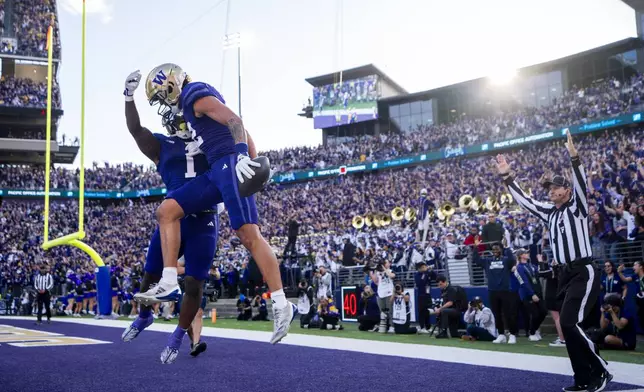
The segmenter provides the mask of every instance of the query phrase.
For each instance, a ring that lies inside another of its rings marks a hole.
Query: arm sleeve
[[[199,82],[193,82],[188,85],[185,89],[183,93],[182,103],[182,107],[185,111],[185,108],[192,108],[196,101],[200,99],[208,96],[212,96],[224,103],[221,97],[217,94],[216,90],[209,85],[205,83]]]
[[[474,317],[475,313],[470,309],[468,309],[464,315],[464,321],[469,324],[473,323],[474,321]]]
[[[54,284],[53,277],[50,275],[48,275],[48,279],[47,290],[51,290],[52,289]]]
[[[517,271],[521,279],[519,279],[519,284],[520,282],[521,287],[525,289],[530,297],[535,294],[531,286],[531,284],[528,284],[529,280],[525,270],[525,267],[521,266],[517,266]]]
[[[571,208],[573,213],[578,216],[587,217],[588,215],[587,184],[587,179],[584,167],[579,157],[575,157],[571,159],[573,175],[573,189],[572,206]]]
[[[514,199],[519,205],[544,222],[547,222],[548,215],[553,206],[552,204],[537,201],[526,195],[517,183],[512,176],[508,176],[504,181],[507,186]]]
[[[481,311],[480,320],[481,324],[483,325],[487,325],[491,319],[491,311],[488,309],[484,309],[486,310]]]

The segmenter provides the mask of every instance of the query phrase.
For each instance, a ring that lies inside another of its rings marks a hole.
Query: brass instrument
[[[373,221],[373,225],[377,228],[383,227],[382,226],[382,216],[379,214],[375,214],[374,217]]]
[[[352,226],[356,229],[360,229],[364,227],[365,223],[365,219],[361,216],[355,216],[352,220]]]
[[[486,209],[490,212],[497,212],[500,210],[500,206],[495,196],[489,196],[486,201],[485,205]]]
[[[417,214],[417,213],[416,209],[411,208],[407,208],[404,215],[405,220],[412,222],[416,220]]]
[[[367,227],[372,227],[374,224],[375,216],[372,214],[367,214],[369,215],[365,216],[364,220]]]
[[[399,221],[403,220],[405,216],[405,212],[402,207],[395,207],[391,212],[391,218],[395,221]]]
[[[470,210],[474,212],[477,212],[482,209],[483,205],[483,201],[481,197],[480,196],[476,196],[470,204]]]
[[[381,226],[389,226],[392,222],[392,217],[383,213],[380,220],[381,222]]]
[[[472,195],[466,194],[465,194],[460,197],[458,202],[459,208],[463,209],[464,210],[469,210],[470,206],[474,199]]]
[[[503,193],[500,198],[500,203],[501,207],[506,207],[512,204],[513,202],[513,198],[511,194],[509,193]]]
[[[453,205],[449,202],[444,202],[441,206],[439,210],[445,218],[445,224],[448,225],[451,217],[455,214],[456,211]]]

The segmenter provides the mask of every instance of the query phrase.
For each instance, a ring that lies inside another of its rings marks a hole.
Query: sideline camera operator
[[[592,340],[604,349],[625,350],[634,350],[636,347],[636,333],[635,318],[630,312],[625,309],[623,300],[619,293],[610,293],[605,296],[600,322],[601,330],[594,334]]]
[[[389,324],[389,333],[395,333],[394,328],[391,324],[392,317],[391,300],[394,290],[393,278],[396,276],[391,270],[389,260],[380,261],[379,259],[375,265],[371,263],[365,267],[369,270],[370,279],[377,285],[378,304],[381,313],[380,320],[379,333],[387,333],[387,327]]]
[[[298,286],[298,312],[301,316],[300,317],[300,328],[308,328],[308,325],[314,316],[316,311],[313,300],[313,288],[310,286],[305,278],[302,278]]]
[[[394,329],[396,334],[416,334],[419,330],[415,327],[410,327],[411,317],[410,307],[409,303],[410,299],[410,295],[403,292],[403,288],[400,284],[396,284],[395,289],[395,294],[392,298],[393,320],[392,318]]]
[[[438,322],[440,327],[440,333],[435,337],[438,339],[458,336],[458,328],[459,320],[461,316],[459,296],[458,290],[454,286],[450,285],[446,277],[440,274],[437,278],[438,285],[441,290],[441,296],[444,304],[441,307],[433,309],[430,313],[435,315],[439,318]]]
[[[493,341],[498,335],[496,327],[494,315],[490,309],[484,305],[482,299],[477,296],[470,301],[469,307],[464,316],[464,321],[468,324],[466,334],[462,336],[463,339],[473,341],[477,340],[482,341]]]
[[[358,329],[361,331],[369,331],[374,332],[378,331],[378,325],[380,321],[380,311],[378,304],[377,297],[370,286],[366,285],[363,289],[361,297],[360,308],[360,316],[358,316],[358,322],[359,324]]]

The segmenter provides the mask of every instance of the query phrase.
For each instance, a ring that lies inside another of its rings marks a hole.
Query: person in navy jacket
[[[437,275],[433,268],[428,267],[425,262],[422,261],[416,264],[416,271],[414,278],[418,296],[418,308],[420,333],[429,333],[428,330],[430,327],[430,316],[429,311],[432,307],[432,301],[430,293],[431,285],[431,281],[436,279]]]
[[[362,292],[359,311],[360,315],[357,320],[359,324],[358,329],[361,331],[377,331],[380,320],[380,310],[378,306],[377,297],[370,285],[365,285]]]
[[[529,341],[539,341],[541,338],[539,331],[540,326],[547,314],[544,298],[539,278],[539,274],[538,267],[530,263],[530,255],[529,250],[523,248],[516,251],[516,255],[519,262],[514,273],[519,283],[519,294],[525,310],[525,314],[529,317],[529,325],[527,319],[525,324],[529,326]]]
[[[473,261],[484,268],[488,282],[489,303],[493,313],[498,331],[498,336],[493,342],[498,344],[501,343],[516,344],[516,336],[518,332],[517,319],[517,305],[516,294],[511,291],[510,283],[512,272],[512,268],[515,264],[515,260],[512,252],[507,248],[504,253],[502,243],[496,243],[492,245],[493,257],[481,257],[475,249],[471,252],[473,257]],[[509,331],[509,337],[506,337],[505,330],[506,325]]]

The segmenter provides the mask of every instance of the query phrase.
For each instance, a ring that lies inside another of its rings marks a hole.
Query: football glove
[[[123,94],[125,97],[125,101],[128,102],[133,101],[133,95],[135,91],[138,87],[141,79],[141,74],[139,70],[137,70],[128,75],[125,81],[125,88]]]

